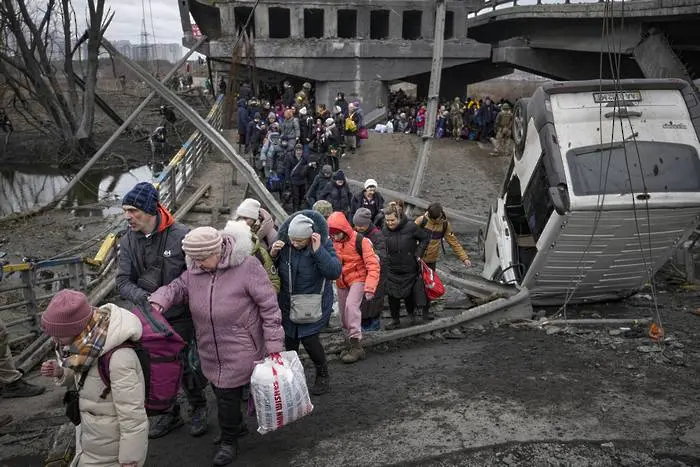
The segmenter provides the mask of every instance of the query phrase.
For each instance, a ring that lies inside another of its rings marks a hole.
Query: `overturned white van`
[[[516,104],[513,126],[515,150],[501,193],[491,211],[486,226],[479,234],[485,278],[527,287],[535,305],[555,305],[622,298],[640,289],[691,233],[700,220],[700,103],[689,84],[681,80],[654,80],[591,81],[552,83],[538,88],[531,98],[522,99]]]

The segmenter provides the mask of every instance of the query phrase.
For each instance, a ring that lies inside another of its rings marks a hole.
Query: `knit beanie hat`
[[[221,252],[223,239],[219,231],[212,227],[207,226],[195,228],[186,235],[182,242],[182,248],[186,255],[193,259],[203,259]]]
[[[342,170],[338,170],[333,176],[332,178],[337,181],[340,180],[345,181],[345,175],[343,171]]]
[[[288,237],[295,239],[303,239],[310,238],[313,232],[313,221],[308,217],[302,214],[297,214],[291,221],[288,228]]]
[[[372,186],[376,188],[377,188],[378,184],[377,183],[374,179],[367,179],[364,183],[364,188],[366,189]]]
[[[157,211],[157,206],[159,199],[159,194],[154,185],[148,182],[141,182],[133,186],[135,187],[123,196],[122,205],[132,206],[150,215],[156,215]]]
[[[242,217],[257,220],[259,217],[259,211],[261,206],[260,202],[252,198],[248,198],[243,200],[236,210],[234,218]]]
[[[360,227],[368,227],[371,225],[372,219],[371,211],[366,208],[359,208],[356,212],[353,217],[353,225]]]
[[[41,318],[41,326],[45,334],[51,337],[74,337],[78,335],[83,331],[90,320],[93,312],[92,307],[88,302],[86,295],[79,291],[67,289],[63,289],[56,294],[50,302],[47,307]]]
[[[329,201],[325,200],[320,200],[316,201],[312,207],[312,211],[313,210],[319,213],[325,217],[323,218],[328,218],[332,214],[333,210],[332,205]]]
[[[322,166],[321,173],[326,177],[331,177],[333,173],[332,171],[332,167],[329,165],[327,164]]]

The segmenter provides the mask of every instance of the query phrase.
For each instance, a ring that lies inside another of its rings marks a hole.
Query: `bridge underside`
[[[492,61],[555,79],[565,80],[607,78],[615,77],[619,74],[621,78],[662,77],[676,77],[690,80],[696,77],[693,72],[700,69],[700,6],[682,13],[673,9],[657,9],[660,15],[651,15],[652,10],[630,9],[623,21],[620,17],[605,20],[598,7],[584,14],[572,5],[565,9],[562,5],[543,5],[536,8],[517,7],[491,13],[469,23],[468,36],[476,41],[493,45]],[[652,48],[659,54],[655,56],[642,55],[640,45],[649,42],[650,35],[659,43]],[[667,61],[668,54],[675,56]]]

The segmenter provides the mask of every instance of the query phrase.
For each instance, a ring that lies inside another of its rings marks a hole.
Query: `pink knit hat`
[[[182,248],[186,255],[195,260],[203,259],[221,252],[223,243],[223,238],[218,230],[212,227],[197,227],[186,235],[182,242]]]
[[[87,296],[81,292],[69,289],[65,289],[58,292],[50,302],[47,308],[41,318],[41,326],[46,335],[53,337],[74,337],[80,334],[84,330],[92,315],[93,309],[87,300]]]

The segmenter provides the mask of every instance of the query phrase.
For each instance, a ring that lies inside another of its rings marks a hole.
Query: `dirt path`
[[[489,207],[498,193],[509,161],[505,158],[491,156],[488,150],[482,149],[476,142],[456,141],[449,138],[435,140],[419,197],[442,203],[446,207],[484,216],[488,213]],[[373,134],[356,154],[349,154],[341,161],[341,166],[349,178],[360,180],[371,178],[377,179],[380,192],[382,186],[402,192],[407,192],[421,143],[420,139],[415,135],[393,134]]]

